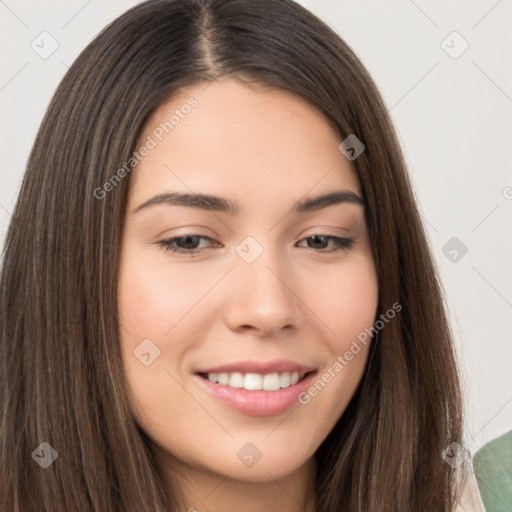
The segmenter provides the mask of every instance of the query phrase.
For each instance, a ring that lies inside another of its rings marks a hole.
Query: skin
[[[268,360],[289,359],[314,366],[320,376],[347,350],[359,333],[373,325],[377,308],[378,284],[362,205],[343,202],[309,213],[294,213],[294,202],[343,188],[361,196],[360,185],[352,165],[338,149],[341,139],[319,111],[290,93],[246,84],[231,78],[185,88],[153,112],[140,135],[141,143],[192,96],[199,102],[131,172],[119,278],[119,306],[122,329],[122,350],[135,419],[151,440],[161,468],[169,482],[177,478],[169,469],[171,458],[178,465],[184,497],[183,510],[238,512],[314,510],[314,453],[342,415],[360,381],[367,358],[367,345],[306,406],[298,403],[282,414],[264,417],[249,416],[228,408],[200,387],[192,376],[197,369],[247,359]],[[165,203],[133,211],[156,194],[172,192],[213,194],[239,202],[240,210],[237,216]],[[190,233],[210,237],[213,241],[199,239],[195,255],[181,254],[167,250],[157,242]],[[263,253],[250,265],[234,250],[249,235],[263,248]],[[161,354],[147,367],[133,353],[142,340],[150,338]],[[240,462],[237,452],[250,441],[263,455],[250,469]],[[333,240],[314,243],[313,234],[353,238],[352,246],[335,252]]]

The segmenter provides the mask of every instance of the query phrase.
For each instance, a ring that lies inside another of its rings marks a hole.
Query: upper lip
[[[230,373],[234,372],[266,374],[270,373],[297,372],[302,372],[307,373],[315,370],[315,368],[310,366],[289,360],[259,361],[250,360],[246,361],[240,361],[197,370],[196,373]]]

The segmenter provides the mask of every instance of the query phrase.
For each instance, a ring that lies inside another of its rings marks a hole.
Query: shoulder
[[[459,498],[457,505],[454,510],[454,512],[486,512],[481,498],[473,469],[471,467],[465,472],[458,471],[456,481],[457,481]]]

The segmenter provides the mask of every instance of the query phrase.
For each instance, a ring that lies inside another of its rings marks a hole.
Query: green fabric
[[[512,431],[511,431],[485,445],[474,455],[473,464],[475,473],[483,503],[487,512],[512,512]]]

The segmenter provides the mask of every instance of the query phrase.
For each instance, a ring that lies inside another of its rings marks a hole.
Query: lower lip
[[[298,395],[306,390],[310,385],[316,373],[312,372],[303,379],[295,384],[288,387],[273,391],[255,390],[247,390],[243,388],[235,388],[225,385],[213,383],[197,374],[194,376],[200,385],[223,404],[244,414],[252,416],[271,416],[279,414],[287,410],[295,404],[298,400]]]

